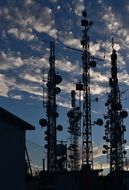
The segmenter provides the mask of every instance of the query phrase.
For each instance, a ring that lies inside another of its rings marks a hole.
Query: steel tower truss
[[[56,107],[57,109],[56,102],[56,98],[55,89],[56,85],[54,81],[54,76],[56,75],[55,70],[55,46],[54,42],[50,42],[50,54],[49,61],[50,67],[48,75],[48,81],[47,85],[48,91],[47,111],[48,121],[48,129],[47,127],[48,135],[48,143],[47,160],[47,165],[48,171],[55,171],[56,169],[56,163],[57,159],[56,152],[56,118]]]
[[[59,87],[55,86],[58,84],[62,81],[62,80],[61,76],[56,74],[55,69],[55,42],[50,41],[50,47],[49,68],[47,84],[47,100],[45,104],[46,104],[46,110],[47,120],[45,119],[40,119],[39,124],[43,127],[47,126],[47,130],[45,132],[46,135],[45,140],[47,141],[47,145],[46,143],[45,148],[47,148],[47,170],[51,172],[57,170],[57,130],[60,131],[62,130],[62,125],[56,126],[56,121],[59,114],[57,113],[56,96],[61,91]]]
[[[105,129],[105,133],[104,140],[106,140],[107,144],[107,145],[102,146],[106,149],[102,152],[104,153],[108,153],[110,158],[110,171],[117,171],[122,170],[124,169],[125,161],[125,153],[126,155],[125,146],[126,140],[124,140],[124,133],[126,129],[124,125],[123,124],[123,118],[127,117],[127,112],[122,109],[121,100],[121,95],[118,84],[117,71],[117,56],[116,51],[113,47],[111,57],[111,77],[109,80],[109,85],[111,89],[109,96],[108,94],[108,99],[106,103],[105,104],[108,108],[108,112],[107,116],[105,115],[106,122]],[[112,48],[113,46],[113,41],[112,43]]]
[[[82,139],[82,165],[93,166],[93,160],[92,141],[92,135],[91,116],[91,108],[90,89],[90,67],[89,63],[90,59],[89,44],[89,40],[88,31],[89,27],[94,23],[87,20],[87,13],[85,12],[82,13],[83,19],[81,20],[81,24],[83,28],[82,33],[83,31],[82,41],[81,39],[81,44],[83,48],[82,58],[83,64],[83,73],[82,77],[83,85],[83,120]]]
[[[69,118],[69,122],[70,126],[68,127],[68,131],[70,134],[70,144],[69,148],[70,152],[70,166],[72,171],[78,171],[80,168],[80,158],[79,143],[79,139],[78,139],[81,134],[81,131],[79,123],[80,120],[82,115],[80,108],[81,107],[76,106],[76,93],[73,89],[71,92],[71,105],[72,107],[67,114],[67,115]]]

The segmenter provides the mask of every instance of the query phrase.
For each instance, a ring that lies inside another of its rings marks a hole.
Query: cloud
[[[23,72],[20,76],[20,78],[24,79],[33,83],[34,82],[41,84],[42,82],[41,76],[39,75],[36,76],[36,75],[37,74],[33,75],[26,73],[24,74]]]
[[[4,71],[5,74],[1,74],[0,76],[1,80],[1,93],[0,91],[1,96],[10,96],[10,95],[14,98],[18,98],[19,100],[19,95],[17,95],[12,92],[11,91],[15,89],[17,89],[20,93],[24,92],[35,95],[42,96],[42,87],[41,89],[42,80],[41,71],[42,65],[39,64],[43,64],[45,60],[40,58],[41,59],[28,58],[30,59],[21,59],[21,57],[15,57],[15,55],[8,53],[10,54],[6,54],[3,52],[1,52],[1,71]],[[35,64],[39,63],[38,64],[38,65]],[[6,74],[5,72],[6,70]],[[8,72],[9,70],[9,74]],[[26,83],[25,81],[26,79]]]
[[[109,30],[109,31],[114,32],[116,32],[120,26],[121,26],[119,21],[117,16],[117,20],[112,10],[112,7],[108,6],[110,7],[107,7],[107,13],[103,16],[103,20],[106,21],[107,27]]]
[[[75,1],[75,6],[74,10],[75,8],[75,13],[77,16],[81,16],[82,14],[82,12],[85,8],[84,4],[84,0],[78,0],[80,1]]]
[[[39,4],[33,1],[26,1],[25,5],[24,2],[19,9],[18,5],[17,5],[14,7],[12,12],[12,5],[6,8],[4,8],[0,7],[0,14],[2,18],[3,16],[3,21],[1,26],[1,28],[3,32],[6,28],[8,33],[9,34],[20,40],[25,40],[30,41],[35,39],[36,37],[33,33],[33,29],[34,29],[39,32],[43,32],[54,38],[58,37],[57,36],[57,31],[55,27],[55,22],[52,11],[53,10],[46,6],[39,6]],[[37,15],[38,12],[38,17]],[[2,27],[3,26],[4,24],[4,27]],[[35,11],[35,15],[34,13]]]
[[[84,0],[66,3],[64,9],[62,8],[62,4],[60,4],[61,8],[61,12],[55,12],[55,9],[45,3],[44,6],[32,0],[25,0],[22,6],[20,7],[14,3],[15,7],[12,12],[12,5],[6,7],[0,8],[0,15],[3,19],[3,22],[1,26],[2,31],[1,33],[3,39],[8,39],[8,35],[12,36],[21,41],[25,41],[29,48],[33,51],[32,56],[24,57],[20,51],[15,52],[11,50],[5,51],[2,50],[0,56],[1,61],[2,81],[4,81],[2,86],[3,92],[2,94],[9,95],[12,89],[18,89],[18,91],[30,94],[30,98],[36,96],[42,97],[42,68],[45,67],[45,82],[47,79],[47,74],[49,66],[49,52],[46,47],[47,45],[40,41],[44,38],[44,33],[50,37],[57,38],[62,42],[62,46],[56,54],[56,67],[58,68],[58,72],[62,74],[63,80],[61,84],[59,85],[62,91],[63,97],[59,96],[58,104],[68,106],[68,101],[63,96],[69,96],[70,91],[75,88],[75,84],[81,76],[82,71],[81,54],[77,54],[73,50],[73,54],[77,57],[72,59],[68,55],[66,59],[66,52],[65,46],[76,48],[81,50],[80,39],[81,28],[77,29],[78,23],[80,27],[80,17],[84,8]],[[110,38],[110,33],[116,33],[119,38],[114,44],[115,48],[118,52],[119,82],[126,85],[129,85],[129,80],[128,82],[129,75],[126,69],[126,60],[128,55],[122,53],[122,48],[128,48],[129,38],[129,32],[123,25],[119,16],[117,16],[114,8],[108,5],[104,5],[103,1],[99,2],[103,8],[103,11],[97,12],[98,16],[102,18],[99,22],[105,23],[106,29],[109,33]],[[107,39],[106,61],[100,63],[99,60],[97,66],[93,71],[91,68],[91,91],[92,95],[103,95],[107,91],[108,79],[110,76],[110,66],[111,43]],[[92,42],[92,35],[91,36],[90,51],[94,56],[98,56],[99,58],[103,58],[102,50],[105,48],[105,43],[99,36],[98,40]],[[69,20],[68,20],[62,16],[58,16],[67,8],[73,12],[69,11]],[[100,34],[98,28],[95,26],[91,32],[91,34],[94,32],[96,35]],[[7,71],[11,71],[12,82],[13,80],[11,87],[8,79],[9,75]],[[57,1],[52,1],[49,5],[60,3]],[[40,53],[40,56],[35,54],[34,52]],[[106,31],[104,27],[101,31],[102,32]],[[64,25],[63,29],[59,25]],[[14,94],[14,97],[19,97],[18,96]],[[64,24],[63,20],[68,24]],[[96,8],[94,11],[98,11]],[[73,19],[74,16],[77,19]],[[72,15],[74,11],[74,15]]]
[[[101,72],[91,70],[91,73],[90,71],[92,79],[90,80],[93,82],[108,82],[109,81],[109,77],[107,72],[106,71],[103,75]]]
[[[0,91],[0,96],[3,96],[8,97],[9,90],[8,85],[8,83],[4,75],[0,74],[0,88],[1,86]]]
[[[57,31],[55,27],[54,26],[55,22],[52,17],[52,10],[48,7],[43,7],[40,11],[39,15],[39,19],[38,20],[34,19],[35,20],[31,21],[31,24],[33,24],[34,29],[38,31],[39,32],[44,32],[50,35],[51,37],[56,38],[57,38]]]
[[[107,168],[109,172],[110,167],[110,164],[108,163],[101,163],[95,162],[94,165],[94,167],[92,168],[97,169],[101,169],[106,170]],[[107,172],[105,171],[102,173],[107,174]]]
[[[78,64],[76,64],[76,61],[74,65],[71,61],[70,61],[64,58],[60,60],[56,60],[56,62],[57,68],[68,73],[76,73],[80,70],[82,69],[80,69]]]
[[[42,165],[35,164],[32,162],[31,164],[32,170],[35,174],[36,171],[40,171],[44,168],[43,167]]]
[[[18,100],[22,99],[22,96],[20,95],[13,95],[13,98]]]
[[[103,148],[101,147],[94,146],[93,149],[93,155],[94,159],[99,157],[104,156],[102,153]]]
[[[123,70],[123,72],[121,72],[118,74],[119,78],[119,82],[122,83],[123,83],[129,86],[129,75],[126,70]]]
[[[8,30],[8,34],[10,34],[17,38],[17,39],[22,40],[28,40],[29,41],[34,39],[35,37],[32,33],[31,29],[30,31],[26,31],[22,29],[22,30],[17,29],[19,28],[11,28]]]
[[[6,54],[4,51],[1,51],[0,54],[0,59],[1,59],[0,63],[1,67],[0,68],[1,70],[5,70],[17,68],[23,66],[23,62],[21,58],[22,57],[16,56],[18,57],[14,57],[14,56],[11,52]]]
[[[94,95],[102,95],[106,93],[107,89],[106,87],[101,86],[97,84],[90,85],[91,87],[91,93]]]
[[[60,44],[60,42],[63,43],[65,49],[65,45],[68,46],[78,49],[82,50],[80,49],[82,49],[80,42],[80,39],[76,38],[73,36],[73,32],[71,30],[69,31],[58,31],[58,39]],[[70,26],[70,23],[69,24]]]

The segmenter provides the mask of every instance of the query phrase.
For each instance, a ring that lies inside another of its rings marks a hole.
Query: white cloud
[[[109,77],[107,72],[106,72],[103,74],[99,72],[91,70],[91,77],[92,77],[91,81],[94,82],[108,82],[109,81]]]
[[[14,100],[15,99],[19,99],[18,100],[22,99],[22,96],[20,95],[13,95]]]
[[[96,55],[97,53],[98,50],[99,52],[101,45],[101,43],[99,42],[95,44],[94,45],[92,41],[90,44],[91,49],[90,47],[90,51],[92,55]]]
[[[94,159],[99,157],[103,156],[102,152],[103,148],[101,147],[94,146],[93,149],[93,155]]]
[[[31,32],[31,31],[24,30],[22,29],[14,28],[10,28],[8,31],[8,33],[14,35],[17,39],[24,40],[28,40],[29,41],[34,39],[35,37]]]
[[[31,4],[33,1],[34,0],[24,0],[26,4]]]
[[[52,11],[51,9],[47,7],[43,7],[40,11],[39,15],[39,19],[36,20],[33,16],[33,20],[31,20],[31,24],[34,28],[36,30],[39,32],[44,32],[48,34],[52,37],[57,38],[57,31],[55,27],[54,28],[55,22],[52,16]]]
[[[97,84],[90,85],[91,87],[91,91],[92,95],[102,95],[106,93],[106,87],[101,86]]]
[[[50,0],[50,2],[55,3],[60,0]]]
[[[28,2],[27,0],[21,9],[20,9],[17,7],[13,8],[13,12],[12,12],[10,7],[9,9],[5,8],[1,9],[1,14],[5,20],[5,24],[7,20],[11,22],[9,24],[7,27],[8,34],[10,34],[14,36],[18,39],[22,40],[26,40],[31,41],[29,40],[34,40],[36,36],[35,37],[33,33],[33,29],[34,29],[39,32],[44,32],[51,36],[51,37],[56,38],[57,36],[57,31],[55,27],[55,21],[53,15],[52,9],[51,9],[48,7],[41,7],[37,4],[30,0],[28,0]],[[34,14],[34,12],[36,12],[38,13],[38,17],[37,18]]]
[[[78,3],[77,4],[75,9],[75,13],[77,16],[81,16],[82,14],[83,9],[84,11],[85,6],[82,4]],[[83,3],[83,1],[79,1],[82,2]]]
[[[123,83],[129,86],[129,75],[126,70],[123,70],[123,72],[118,73],[118,77],[120,78],[118,78],[119,82]]]
[[[23,64],[23,62],[21,58],[19,57],[15,59],[14,65],[17,67],[21,67]]]
[[[38,59],[31,58],[27,59],[23,59],[23,60],[19,57],[14,57],[11,53],[7,54],[6,55],[3,51],[1,54],[2,61],[1,64],[1,70],[8,71],[8,69],[11,69],[11,73],[5,75],[3,74],[0,75],[1,80],[1,90],[0,92],[1,96],[9,96],[9,91],[10,93],[12,89],[16,89],[20,91],[21,93],[24,92],[29,93],[35,95],[42,96],[42,89],[41,85],[42,81],[41,71],[40,66],[42,69],[43,65],[42,65],[45,61],[45,57],[43,60],[42,58]],[[19,99],[19,94],[11,94],[12,97],[17,99],[18,97]],[[30,83],[24,83],[24,79],[28,81]],[[21,67],[24,66],[25,68],[26,69],[22,68],[19,70],[17,69]],[[37,85],[35,83],[36,81]]]
[[[76,64],[73,65],[70,61],[66,59],[61,59],[63,60],[56,60],[56,62],[57,68],[63,71],[70,72],[74,73],[75,71],[75,73],[79,71],[80,70],[82,70],[78,67],[80,66]]]
[[[80,49],[82,49],[80,41],[80,39],[76,38],[73,36],[73,32],[71,30],[69,31],[58,31],[58,38],[60,42],[59,43],[61,42],[62,43],[65,45],[78,49],[82,50]]]
[[[4,96],[7,97],[8,95],[9,90],[8,85],[6,79],[4,75],[0,74],[0,96]]]
[[[80,49],[81,50],[80,40],[78,39],[70,38],[72,39],[68,38],[70,39],[65,39],[64,44],[69,46],[72,47],[76,47],[76,49]]]
[[[66,102],[66,101],[65,97],[63,101],[61,97],[58,101],[57,99],[57,104],[62,107],[67,108],[69,108],[69,102]]]
[[[36,82],[40,84],[42,83],[42,80],[40,75],[36,75],[38,76],[35,75],[37,74],[33,75],[26,73],[22,73],[20,76],[20,78],[25,79],[28,81],[32,82]]]
[[[1,62],[0,60],[1,70],[5,70],[17,68],[23,66],[23,64],[24,64],[22,59],[20,58],[22,57],[16,56],[18,57],[14,57],[14,56],[11,52],[7,53],[6,53],[2,51],[1,53],[0,51],[0,56]]]
[[[104,169],[109,169],[110,167],[109,163],[101,163],[95,162],[94,165],[94,169],[101,169],[106,170]],[[107,174],[107,172],[104,172],[104,174]],[[108,172],[109,172],[109,171],[108,170]]]
[[[111,8],[110,6],[106,8],[106,12],[108,13],[104,13],[106,14],[102,16],[104,17],[102,17],[105,22],[106,20],[107,28],[108,28],[110,32],[116,32],[121,25],[120,24],[119,18],[117,16],[117,19],[114,13],[113,14],[112,6]]]
[[[40,91],[40,88],[38,86],[34,86],[29,84],[27,85],[28,84],[23,84],[15,83],[15,86],[20,90],[24,92],[31,93],[29,94],[37,95],[42,97],[42,87]]]

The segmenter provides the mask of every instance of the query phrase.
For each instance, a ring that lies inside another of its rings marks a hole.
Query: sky
[[[129,2],[126,0],[120,0],[118,2],[111,0],[92,0],[88,1],[82,0],[11,0],[1,0],[0,3],[0,85],[0,106],[15,114],[24,120],[35,126],[37,130],[27,132],[28,147],[39,147],[39,159],[41,160],[45,153],[44,146],[45,142],[44,137],[44,129],[41,128],[39,124],[39,119],[46,118],[46,111],[43,107],[43,91],[42,87],[46,88],[46,82],[42,83],[42,72],[44,67],[44,80],[47,81],[47,74],[49,67],[49,44],[50,40],[55,41],[56,67],[57,73],[61,75],[63,80],[60,85],[61,93],[57,96],[57,100],[59,116],[57,123],[63,125],[63,131],[58,133],[58,140],[61,140],[69,142],[69,134],[67,133],[68,123],[67,113],[70,108],[70,91],[75,89],[75,84],[81,80],[82,69],[81,54],[80,52],[67,48],[67,46],[81,50],[80,40],[82,36],[81,19],[82,11],[86,9],[89,20],[95,22],[89,31],[90,43],[90,51],[92,55],[102,59],[106,56],[104,61],[96,60],[97,64],[96,68],[90,70],[91,76],[91,99],[93,100],[98,96],[98,102],[92,101],[92,123],[99,118],[103,118],[107,111],[105,105],[107,99],[107,95],[110,89],[108,83],[110,76],[110,71],[111,67],[110,62],[110,55],[112,50],[111,45],[111,39],[114,38],[114,47],[117,51],[118,61],[118,73],[119,87],[122,93],[122,104],[124,109],[129,112],[129,53],[129,22],[128,18],[129,12]],[[93,126],[93,138],[95,165],[99,165],[103,162],[104,168],[108,167],[106,163],[105,158],[102,154],[102,147],[104,143],[103,137],[104,133],[104,126]],[[127,130],[125,133],[125,137],[127,140],[127,151],[129,146],[129,117],[124,120]],[[33,161],[38,158],[32,158]],[[41,150],[43,146],[43,153]]]

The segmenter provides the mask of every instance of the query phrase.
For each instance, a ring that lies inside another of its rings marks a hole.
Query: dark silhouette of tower
[[[108,113],[104,117],[106,120],[105,131],[105,135],[103,138],[106,142],[107,144],[102,146],[104,147],[103,153],[106,154],[106,152],[109,156],[110,160],[110,171],[120,171],[124,169],[125,161],[125,153],[126,155],[125,146],[126,141],[124,138],[124,132],[126,131],[126,127],[123,124],[123,119],[127,117],[128,113],[124,110],[123,110],[121,102],[121,93],[119,89],[118,83],[117,72],[117,54],[115,49],[114,48],[114,43],[112,38],[112,45],[111,64],[111,78],[109,79],[110,93],[108,96],[108,99],[106,103],[104,104],[106,105],[108,109]]]
[[[80,107],[76,105],[76,93],[73,89],[71,92],[71,107],[72,107],[67,114],[68,118],[69,118],[69,122],[70,126],[68,127],[68,131],[70,134],[70,146],[68,147],[70,151],[70,156],[69,154],[70,162],[70,167],[71,171],[78,171],[80,168],[80,158],[79,141],[79,137],[81,134],[80,124],[79,122],[81,118],[82,115]]]
[[[47,89],[47,93],[46,110],[47,120],[45,119],[41,119],[39,122],[42,127],[47,126],[47,130],[45,132],[46,135],[45,140],[47,141],[47,145],[46,143],[45,148],[47,148],[47,170],[50,171],[56,171],[57,169],[57,130],[62,130],[60,125],[58,126],[57,127],[56,121],[59,114],[57,112],[56,95],[60,93],[61,89],[55,85],[59,84],[62,80],[62,79],[60,75],[56,74],[55,67],[55,42],[50,41],[50,51],[49,64],[50,66],[48,74]]]
[[[81,21],[81,24],[83,28],[82,33],[83,31],[82,41],[81,39],[81,44],[83,48],[82,58],[83,66],[82,83],[83,81],[83,120],[82,139],[82,165],[93,166],[93,159],[92,140],[92,135],[91,116],[91,109],[90,90],[90,61],[89,42],[89,38],[88,33],[89,27],[93,25],[93,22],[91,21],[89,22],[87,18],[87,14],[84,10],[82,14],[83,18]]]

